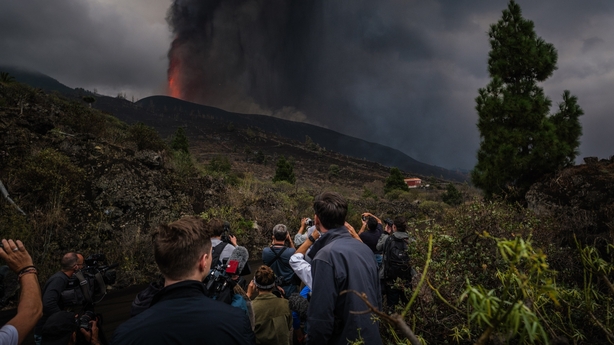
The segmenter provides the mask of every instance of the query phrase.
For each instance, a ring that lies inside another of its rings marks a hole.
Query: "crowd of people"
[[[381,344],[380,325],[367,313],[359,313],[367,308],[364,297],[377,309],[390,308],[407,301],[406,292],[410,290],[411,270],[408,262],[407,247],[409,240],[404,217],[382,220],[368,212],[362,214],[362,226],[358,232],[346,221],[348,202],[338,193],[325,192],[314,198],[314,219],[302,218],[300,228],[293,238],[284,223],[273,226],[270,246],[262,250],[262,263],[248,283],[243,277],[250,274],[247,250],[237,244],[237,239],[229,233],[229,225],[221,220],[189,216],[158,227],[152,234],[154,257],[162,277],[161,281],[151,285],[137,296],[132,306],[131,318],[118,327],[110,340],[110,344],[319,344],[344,344],[359,340],[366,344]],[[82,254],[74,252],[66,253],[61,259],[61,270],[49,278],[41,291],[31,258],[21,241],[1,240],[0,256],[17,275],[22,290],[16,316],[0,329],[0,344],[20,344],[33,329],[35,344],[107,344],[96,314],[76,313],[71,302],[90,293],[82,287],[87,284],[80,273],[85,262]]]

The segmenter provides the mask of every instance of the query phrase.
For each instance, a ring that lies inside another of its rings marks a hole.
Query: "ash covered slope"
[[[614,155],[609,159],[598,159],[594,157],[584,158],[585,164],[569,167],[533,185],[525,196],[530,208],[543,215],[550,215],[556,218],[561,226],[560,240],[574,246],[574,234],[580,241],[596,245],[603,245],[605,240],[610,244],[614,239]]]
[[[207,176],[182,176],[166,163],[165,155],[150,151],[138,151],[127,139],[127,125],[96,109],[90,109],[83,103],[70,102],[18,83],[0,84],[0,176],[14,201],[28,214],[24,218],[4,199],[0,197],[0,232],[3,236],[24,240],[41,270],[42,281],[57,268],[57,260],[65,251],[77,250],[90,254],[103,252],[111,262],[122,262],[120,283],[128,284],[153,274],[156,270],[151,251],[149,231],[160,223],[172,221],[185,214],[196,214],[215,205],[225,204],[226,187],[222,182]]]
[[[254,127],[275,135],[293,140],[304,141],[306,136],[310,137],[314,142],[328,151],[332,151],[355,158],[376,162],[389,167],[397,167],[407,172],[424,176],[431,176],[456,181],[464,181],[468,179],[467,175],[439,167],[426,164],[418,161],[395,149],[378,144],[342,134],[332,130],[309,124],[291,121],[270,116],[262,115],[233,113],[216,108],[193,103],[166,96],[153,96],[140,100],[135,104],[152,113],[163,114],[165,118],[179,118],[188,125],[206,127],[206,121],[212,119],[219,121],[225,121],[239,127]],[[154,116],[147,118],[138,119],[156,128],[161,123],[160,119]],[[125,121],[131,120],[123,117],[122,112],[116,109],[114,113]]]
[[[329,151],[335,152],[355,158],[378,163],[390,167],[397,167],[409,174],[434,177],[455,181],[468,181],[469,177],[464,173],[454,171],[420,162],[395,149],[379,144],[346,135],[321,127],[300,122],[296,122],[265,115],[244,114],[229,112],[218,108],[197,104],[166,96],[156,96],[148,97],[133,103],[125,99],[92,94],[82,89],[72,89],[43,74],[12,67],[2,67],[1,71],[7,70],[15,74],[16,80],[47,91],[57,91],[64,95],[78,100],[87,95],[94,96],[96,100],[93,107],[107,112],[128,123],[142,122],[157,129],[163,137],[168,137],[175,131],[178,122],[203,128],[208,127],[210,118],[216,121],[232,123],[238,127],[248,127],[257,128],[275,135],[292,140],[305,141],[305,136],[309,136],[315,143]],[[198,137],[191,137],[193,143]]]

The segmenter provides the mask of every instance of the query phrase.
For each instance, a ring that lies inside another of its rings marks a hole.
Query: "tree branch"
[[[402,316],[396,313],[389,315],[379,310],[374,306],[370,303],[365,293],[360,293],[354,290],[344,290],[339,294],[344,294],[350,292],[355,294],[362,299],[369,309],[364,311],[351,311],[352,314],[360,314],[373,313],[378,316],[383,320],[392,325],[396,327],[405,335],[412,345],[421,345],[419,340],[409,326],[404,320]]]

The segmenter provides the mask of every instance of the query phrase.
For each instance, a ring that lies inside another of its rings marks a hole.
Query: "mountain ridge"
[[[120,97],[113,97],[96,94],[80,88],[71,88],[51,77],[39,72],[15,67],[0,66],[0,71],[6,71],[15,77],[17,81],[48,91],[57,91],[71,98],[80,98],[87,95],[96,97],[94,107],[112,114],[121,120],[130,123],[141,122],[154,128],[164,135],[172,135],[172,127],[168,125],[171,120],[182,122],[186,126],[199,126],[207,128],[206,119],[226,122],[235,126],[246,128],[258,128],[269,133],[292,140],[305,141],[307,136],[317,145],[329,150],[358,159],[367,160],[390,167],[397,167],[407,173],[440,178],[461,182],[468,181],[468,174],[420,162],[400,151],[380,144],[343,134],[333,130],[306,123],[293,121],[260,114],[245,114],[229,112],[218,108],[190,102],[167,96],[157,95],[144,98],[134,103]],[[199,140],[193,134],[191,140]]]

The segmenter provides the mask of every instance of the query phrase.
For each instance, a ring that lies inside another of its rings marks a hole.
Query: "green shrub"
[[[184,130],[183,127],[179,127],[174,134],[172,139],[171,142],[171,148],[176,151],[180,151],[189,154],[189,142]]]
[[[275,175],[272,182],[285,181],[291,184],[295,184],[296,180],[293,170],[294,163],[290,161],[287,161],[284,156],[281,156],[277,162],[277,166],[276,168]]]
[[[157,131],[153,128],[139,122],[129,127],[129,134],[127,140],[134,142],[137,146],[137,150],[149,150],[158,151],[166,149],[167,147],[166,143],[161,139]]]
[[[447,187],[446,192],[442,194],[442,199],[444,203],[454,206],[459,205],[463,202],[463,197],[460,191],[451,183],[449,183]]]
[[[401,171],[397,167],[391,168],[389,177],[385,180],[384,192],[387,194],[394,190],[409,191],[409,188],[405,182],[404,177]]]
[[[215,155],[210,161],[207,167],[207,170],[211,172],[224,173],[228,174],[231,170],[232,166],[227,156],[219,155]]]
[[[178,175],[182,177],[186,177],[193,176],[197,174],[197,169],[190,154],[186,152],[179,150],[181,151],[174,151],[172,155],[171,154],[172,160],[171,165],[175,170],[178,174]]]
[[[339,176],[340,170],[339,166],[335,164],[331,164],[329,167],[328,172],[328,179],[340,177]]]
[[[34,155],[27,158],[23,165],[19,170],[17,175],[19,179],[21,187],[33,198],[43,202],[54,201],[58,202],[60,200],[73,197],[84,181],[85,173],[82,169],[73,164],[67,156],[51,148],[47,148]]]

